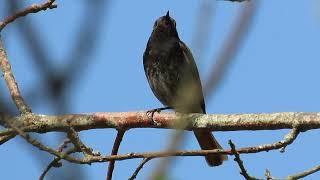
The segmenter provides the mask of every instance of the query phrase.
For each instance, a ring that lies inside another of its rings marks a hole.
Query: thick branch
[[[70,125],[77,131],[92,129],[107,128],[123,129],[138,128],[161,128],[172,129],[173,126],[181,116],[178,116],[174,113],[156,113],[153,118],[158,124],[154,124],[144,112],[119,112],[117,113],[104,113],[82,114],[74,114],[54,116],[34,114],[28,114],[11,118],[0,114],[0,118],[8,118],[12,121],[25,132],[34,132],[43,133],[56,131],[67,132],[70,130]],[[191,122],[185,129],[187,130],[191,130],[195,128],[206,128],[215,131],[228,131],[251,130],[266,130],[287,129],[291,129],[294,127],[298,127],[300,132],[301,131],[320,128],[320,113],[299,113],[290,112],[286,113],[256,114],[232,114],[228,115],[218,114],[193,114],[185,115],[183,118]],[[11,135],[17,135],[14,130],[9,129],[0,132],[0,136]]]
[[[89,164],[97,162],[105,162],[109,161],[130,159],[137,158],[145,158],[149,159],[156,158],[174,156],[206,156],[209,154],[234,154],[235,150],[238,153],[254,153],[282,148],[292,143],[297,136],[299,132],[296,125],[288,135],[286,135],[284,140],[271,144],[262,145],[253,147],[242,148],[237,150],[233,149],[233,150],[223,150],[221,149],[193,151],[169,151],[145,153],[131,153],[122,155],[118,155],[102,156],[101,155],[93,156],[86,154],[85,158],[76,158],[72,157],[65,153],[61,153],[60,150],[56,151],[42,144],[34,139],[31,139],[29,135],[22,130],[13,123],[11,123],[6,117],[4,120],[8,126],[15,130],[16,132],[28,142],[40,150],[45,151],[55,156],[60,159],[64,159],[70,162],[81,164]],[[78,142],[74,146],[81,146],[82,143]],[[78,139],[75,135],[72,139]],[[69,140],[64,142],[69,143]]]

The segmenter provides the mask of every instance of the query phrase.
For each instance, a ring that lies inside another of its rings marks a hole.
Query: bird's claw
[[[148,110],[146,113],[147,117],[148,115],[149,120],[151,120],[154,124],[158,125],[160,124],[153,119],[155,112],[160,113],[161,111],[161,109],[159,108],[155,108],[157,109]]]
[[[155,112],[159,113],[163,110],[172,109],[171,107],[165,107],[161,108],[157,108],[150,110],[147,111],[146,114],[148,117],[154,124],[158,125],[161,124],[157,122],[153,119]]]

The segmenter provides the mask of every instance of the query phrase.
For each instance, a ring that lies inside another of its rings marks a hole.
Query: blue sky
[[[206,99],[207,113],[263,113],[296,111],[303,112],[319,112],[320,86],[318,82],[320,62],[319,61],[320,4],[317,0],[301,1],[282,0],[261,1],[252,26],[228,71],[223,82],[210,98]],[[86,57],[91,59],[86,69],[79,74],[79,79],[67,92],[70,113],[129,111],[146,110],[161,106],[150,90],[145,77],[142,62],[142,56],[154,22],[160,16],[164,15],[168,9],[177,23],[177,28],[181,39],[192,48],[192,42],[198,13],[202,1],[192,0],[187,2],[182,0],[172,1],[129,1],[119,0],[110,2],[110,6],[102,15],[101,34],[93,53]],[[86,13],[86,3],[75,3],[71,1],[58,1],[58,8],[30,15],[26,18],[37,30],[50,49],[46,52],[53,58],[51,64],[57,69],[61,69],[68,63],[61,60],[70,50],[72,41],[81,21],[82,13]],[[314,152],[319,151],[319,145],[313,141],[319,139],[319,130],[315,130],[301,134],[295,142],[287,148],[285,154],[277,151],[241,156],[249,172],[254,176],[263,177],[265,169],[269,169],[274,177],[280,177],[299,172],[316,165],[319,161]],[[13,69],[23,94],[35,86],[39,86],[39,93],[25,97],[28,102],[37,97],[44,103],[31,104],[34,112],[44,114],[53,114],[52,105],[46,102],[39,78],[31,60],[31,56],[17,32],[17,26],[11,24],[2,33]],[[238,11],[242,4],[223,1],[216,1],[213,8],[215,11],[210,24],[210,35],[198,65],[203,82],[207,80],[209,70],[224,41],[231,29]],[[27,148],[22,139],[17,138],[0,147],[2,179],[37,179],[44,167],[37,164],[36,157]],[[242,179],[237,165],[231,156],[221,167],[209,168],[202,157],[188,157],[186,158],[177,158],[170,172],[169,179]],[[128,131],[120,148],[120,153],[150,151],[164,149],[170,135],[170,131],[153,129],[136,129]],[[216,136],[223,147],[229,148],[227,142],[230,138],[239,147],[270,143],[281,140],[288,130],[268,131],[216,132]],[[114,139],[115,131],[110,129],[80,132],[85,143],[105,153],[109,153]],[[113,179],[127,179],[132,173],[141,159],[117,162]],[[83,170],[87,172],[87,179],[105,179],[107,163],[90,165],[83,165]],[[146,179],[158,160],[154,160],[147,164],[137,179]],[[183,149],[199,149],[198,145],[190,132]],[[53,133],[45,134],[47,144],[56,145]],[[5,88],[5,82],[0,80],[0,86],[9,102],[9,95]],[[317,179],[320,174],[315,174],[305,179]],[[0,11],[4,11],[5,1],[1,1]],[[48,173],[53,174],[61,169],[54,169]],[[28,4],[41,1],[27,1],[23,4]],[[32,151],[39,153],[34,147]]]

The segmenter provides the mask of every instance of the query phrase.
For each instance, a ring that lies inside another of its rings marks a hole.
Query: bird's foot
[[[161,107],[163,108],[158,108],[152,109],[147,111],[146,114],[148,117],[154,124],[158,125],[160,124],[153,119],[154,115],[156,112],[159,113],[164,110],[171,109],[173,108],[170,107]]]

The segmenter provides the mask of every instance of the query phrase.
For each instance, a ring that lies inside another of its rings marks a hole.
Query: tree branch
[[[48,164],[48,165],[40,176],[39,179],[39,180],[43,180],[45,176],[49,171],[52,167],[60,167],[61,165],[62,164],[58,164],[61,159],[60,157],[56,157],[56,159],[55,157],[53,161],[52,159],[52,162]],[[76,148],[71,148],[70,150],[66,151],[66,154],[69,154],[67,155],[77,152]]]
[[[67,132],[68,137],[73,144],[77,151],[78,149],[78,152],[82,152],[85,156],[98,156],[101,154],[98,152],[93,152],[93,150],[89,147],[84,144],[80,139],[78,134],[74,129],[74,128],[70,126],[69,128],[71,129]]]
[[[235,157],[234,160],[235,161],[236,161],[241,171],[240,174],[247,180],[258,180],[257,178],[250,176],[247,172],[247,171],[244,166],[243,162],[240,157],[240,156],[235,147],[235,146],[231,140],[229,140],[229,144],[231,148],[231,151]]]
[[[125,134],[125,130],[120,130],[122,129],[118,130],[115,141],[114,140],[114,144],[112,150],[111,155],[115,155],[117,154],[121,143],[124,135]],[[115,164],[115,161],[113,160],[109,162],[109,164],[107,174],[106,180],[111,180],[112,178],[114,168]]]
[[[98,163],[105,162],[111,162],[117,160],[122,160],[138,158],[144,158],[145,160],[139,166],[134,174],[137,174],[142,167],[149,159],[165,157],[176,156],[206,156],[209,154],[223,154],[234,155],[239,156],[239,154],[248,153],[255,153],[283,148],[290,144],[295,140],[299,133],[301,129],[306,130],[308,126],[305,127],[301,122],[296,121],[293,125],[292,131],[285,136],[284,140],[275,143],[237,149],[231,144],[231,149],[227,150],[216,149],[214,150],[207,150],[185,151],[166,151],[158,152],[132,153],[120,155],[101,156],[100,154],[96,155],[86,154],[85,152],[88,150],[83,150],[83,146],[85,146],[79,139],[74,129],[71,128],[71,133],[70,130],[70,118],[67,119],[68,125],[68,130],[70,141],[65,141],[64,144],[68,143],[73,142],[75,146],[74,150],[66,153],[61,152],[65,146],[63,146],[57,150],[50,148],[31,138],[28,134],[18,127],[15,121],[10,121],[10,118],[5,118],[8,116],[1,116],[3,121],[11,128],[32,145],[36,147],[40,150],[48,152],[56,157],[47,167],[41,177],[43,177],[49,170],[52,167],[62,159],[66,160],[73,163],[84,164]],[[71,153],[76,151],[75,150],[79,151],[80,150],[84,152],[86,156],[83,158],[76,158],[68,155]],[[319,167],[315,167],[315,168],[293,176],[302,177],[306,176],[319,170]],[[311,121],[306,114],[302,114],[306,116],[300,117],[303,121],[302,122],[307,122]],[[307,115],[312,115],[312,121],[316,120],[317,113],[308,113]],[[97,116],[101,118],[101,115],[108,115],[105,113],[95,113],[89,116]],[[30,114],[20,116],[20,117],[35,116],[43,117],[45,116]],[[187,119],[193,116],[200,116],[196,114],[182,116]],[[115,151],[119,148],[113,148],[112,154],[116,154]],[[277,121],[281,121],[283,119],[278,117]],[[238,161],[240,168],[242,163],[240,163],[238,156]],[[170,115],[169,113],[165,116],[172,116],[172,112]],[[9,135],[3,132],[4,136],[8,136]],[[88,116],[90,115],[77,115],[80,116]],[[181,116],[178,117],[181,122]],[[119,147],[117,144],[113,147]],[[210,116],[208,115],[199,115],[202,116]],[[120,140],[115,141],[120,143]],[[294,114],[296,113],[289,113],[289,114]],[[148,119],[150,117],[144,117]],[[117,137],[122,137],[121,135]],[[288,114],[286,113],[281,115]],[[247,173],[243,173],[244,175]],[[301,113],[298,114],[302,115]]]
[[[12,100],[13,100],[17,107],[21,114],[22,113],[29,113],[31,112],[31,108],[27,105],[20,93],[20,92],[19,88],[17,84],[14,76],[11,69],[11,65],[10,64],[0,35],[0,64],[2,72],[8,88],[11,95]]]
[[[129,180],[133,180],[137,178],[136,177],[140,171],[147,162],[151,160],[151,158],[144,158],[137,168],[136,169],[132,175],[129,179]]]
[[[82,159],[66,158],[66,160],[74,163],[83,164],[88,164],[98,162],[106,162],[116,160],[123,160],[141,158],[152,158],[150,159],[156,158],[176,156],[206,156],[210,154],[224,154],[233,155],[233,153],[231,149],[227,150],[215,149],[213,150],[204,150],[182,151],[167,151],[153,152],[135,153],[131,152],[131,153],[119,155],[101,156],[92,156]],[[275,143],[255,146],[242,148],[237,149],[236,151],[240,154],[258,153],[258,152],[274,150],[279,149],[292,143],[296,136],[293,136],[297,131],[295,127],[286,137],[285,140],[280,141]],[[286,138],[289,137],[291,138]]]
[[[114,128],[119,129],[142,128],[177,128],[176,123],[181,122],[181,118],[189,122],[189,126],[183,129],[190,130],[201,128],[205,128],[216,131],[256,130],[292,129],[281,141],[270,144],[242,148],[235,150],[239,154],[255,153],[283,148],[292,143],[297,137],[300,131],[305,131],[311,129],[320,128],[320,113],[284,113],[262,114],[245,114],[223,115],[193,114],[177,115],[173,113],[165,113],[157,114],[152,118],[158,123],[154,124],[144,112],[128,112],[126,113],[105,113],[79,114],[55,116],[40,115],[31,113],[15,117],[12,117],[1,114],[0,119],[6,124],[8,128],[0,133],[0,137],[4,139],[10,136],[20,135],[28,142],[40,150],[48,152],[56,157],[55,161],[63,159],[73,163],[82,164],[86,164],[108,162],[138,158],[150,159],[157,158],[175,156],[206,156],[209,154],[223,154],[234,155],[235,149],[223,150],[219,149],[211,150],[179,151],[174,150],[157,152],[131,153],[119,155],[113,155],[103,156],[99,154],[92,153],[93,151],[85,146],[80,140],[76,131],[99,128]],[[52,149],[31,138],[25,131],[42,133],[56,131],[67,132],[76,149],[83,152],[85,156],[82,158],[75,158],[66,153]],[[320,170],[318,166],[299,174],[290,176],[287,178],[296,177],[303,177]],[[141,164],[136,171],[140,170],[144,163]],[[53,164],[48,166],[46,172],[50,169]],[[114,149],[112,154],[116,154]]]
[[[318,165],[314,167],[303,172],[288,176],[287,179],[290,180],[294,180],[303,178],[320,170],[320,165]]]
[[[0,23],[0,32],[2,31],[4,27],[10,23],[21,17],[26,16],[28,14],[32,13],[36,13],[42,10],[53,9],[58,7],[56,6],[58,5],[54,4],[55,0],[47,0],[45,3],[41,4],[34,4],[6,18],[1,22]]]
[[[281,113],[259,114],[231,114],[227,115],[221,114],[187,114],[182,117],[173,113],[167,113],[155,114],[153,118],[158,124],[153,123],[146,114],[145,112],[116,112],[114,113],[104,113],[82,114],[70,114],[53,116],[36,114],[28,114],[21,116],[11,117],[0,114],[0,119],[5,120],[4,119],[12,121],[25,132],[32,132],[43,133],[59,131],[60,132],[68,132],[70,128],[70,125],[77,131],[106,128],[122,129],[141,128],[156,128],[175,129],[174,125],[178,123],[182,118],[189,122],[185,130],[191,130],[199,128],[205,128],[214,131],[229,131],[252,130],[266,130],[287,129],[291,129],[294,127],[298,127],[299,131],[303,131],[320,128],[320,113],[307,113],[291,112]],[[0,132],[0,136],[11,135],[17,135],[16,131],[10,128]]]
[[[138,158],[155,158],[175,156],[206,156],[210,154],[227,154],[231,155],[233,154],[231,150],[223,150],[219,149],[211,150],[207,150],[185,151],[168,151],[137,153],[130,153],[121,155],[99,156],[93,156],[89,155],[82,158],[75,158],[68,155],[52,149],[45,146],[35,140],[33,140],[25,133],[21,130],[15,127],[14,125],[10,124],[11,127],[15,130],[25,139],[31,144],[37,147],[41,150],[49,153],[55,156],[66,160],[70,162],[81,164],[89,164],[97,162],[106,162],[116,160],[122,160]],[[256,153],[264,151],[268,151],[272,150],[279,149],[293,142],[293,140],[297,137],[298,131],[296,127],[286,136],[285,140],[280,141],[272,144],[268,144],[250,147],[241,148],[236,151],[240,154],[245,153]]]
[[[2,40],[0,35],[0,65],[7,85],[11,95],[12,99],[16,105],[20,113],[30,113],[31,109],[24,100],[21,95],[20,91],[16,82],[13,74],[11,70],[11,66],[8,59]],[[45,3],[41,4],[34,4],[10,16],[6,18],[2,21],[0,21],[0,32],[10,23],[14,21],[20,17],[26,16],[28,14],[32,13],[36,13],[42,10],[51,9],[58,7],[56,6],[58,5],[54,4],[55,0],[47,0]]]
[[[3,135],[5,136],[1,136],[0,139],[0,145],[1,145],[11,139],[15,137],[15,135]]]
[[[63,164],[58,162],[62,159],[60,157],[56,157],[56,159],[55,157],[49,165],[48,163],[48,165],[42,173],[39,178],[39,180],[43,180],[45,176],[52,167],[58,167],[63,166],[61,165]],[[67,146],[67,145],[72,142],[71,141],[70,139],[65,139],[67,140],[64,140],[62,144],[57,148],[58,152],[62,152]],[[77,149],[74,147],[66,151],[66,154],[71,154],[77,152]]]
[[[31,138],[31,136],[25,132],[20,128],[17,126],[16,122],[8,120],[9,119],[3,118],[5,119],[2,119],[6,124],[9,127],[18,134],[30,144],[38,148],[39,150],[47,152],[61,159],[63,159],[73,162],[71,161],[77,162],[77,159],[72,157],[65,153],[60,152],[59,150],[57,151],[49,147],[44,145],[35,139]]]

